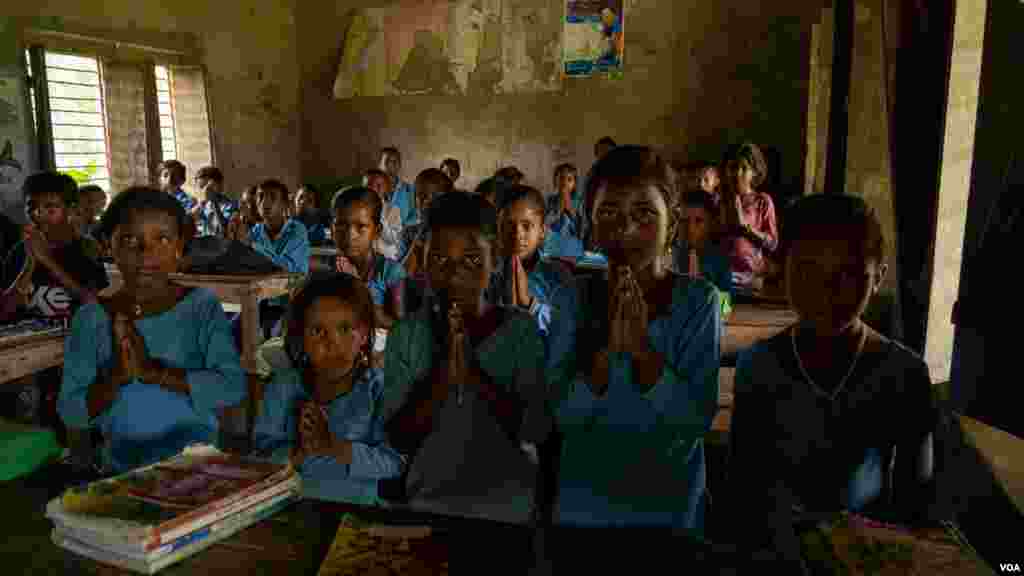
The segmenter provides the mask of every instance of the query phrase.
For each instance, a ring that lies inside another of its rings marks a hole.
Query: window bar
[[[144,109],[146,125],[146,143],[151,184],[156,185],[159,177],[158,167],[162,160],[162,143],[160,125],[155,67],[154,62],[149,62],[144,65]]]
[[[50,110],[44,48],[40,46],[31,46],[29,50],[32,73],[33,90],[35,98],[38,156],[41,170],[55,170],[56,164],[53,141],[53,133]]]

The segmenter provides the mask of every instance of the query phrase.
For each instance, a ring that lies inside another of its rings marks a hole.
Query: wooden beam
[[[828,132],[828,138],[824,192],[828,194],[845,194],[848,141],[849,101],[852,67],[853,33],[855,17],[855,0],[834,0],[834,30],[832,80]]]

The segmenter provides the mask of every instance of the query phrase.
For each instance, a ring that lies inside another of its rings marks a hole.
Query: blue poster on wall
[[[563,44],[564,74],[569,77],[600,75],[620,76],[623,69],[624,43],[624,0],[567,0]]]

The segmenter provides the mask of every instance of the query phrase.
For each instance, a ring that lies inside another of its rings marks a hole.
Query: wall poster
[[[624,50],[624,0],[566,0],[563,47],[564,74],[569,77],[604,75],[616,77],[622,73]]]

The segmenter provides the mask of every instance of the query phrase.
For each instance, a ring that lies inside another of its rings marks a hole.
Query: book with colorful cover
[[[352,576],[377,573],[389,573],[413,576],[420,575],[446,576],[449,572],[447,543],[428,526],[392,526],[368,523],[347,514],[338,529],[333,543],[318,572],[318,576]]]
[[[915,576],[919,575],[958,576],[995,574],[952,525],[932,530],[914,530],[901,526],[878,522],[855,514],[843,513],[833,520],[821,522],[814,528],[803,532],[801,536],[802,552],[812,575],[841,574],[852,576],[885,575]]]
[[[238,514],[231,516],[177,540],[156,550],[143,554],[99,547],[80,539],[77,534],[56,526],[51,535],[52,541],[60,547],[98,562],[145,574],[153,574],[168,566],[190,557],[223,540],[234,535],[248,527],[272,516],[290,505],[296,497],[292,492],[271,499],[267,506],[256,507]]]
[[[284,492],[298,493],[299,477],[290,465],[276,465],[225,454],[210,446],[189,447],[178,456],[116,477],[69,490],[48,504],[46,514],[55,524],[99,546],[114,545],[137,551],[149,551]]]

